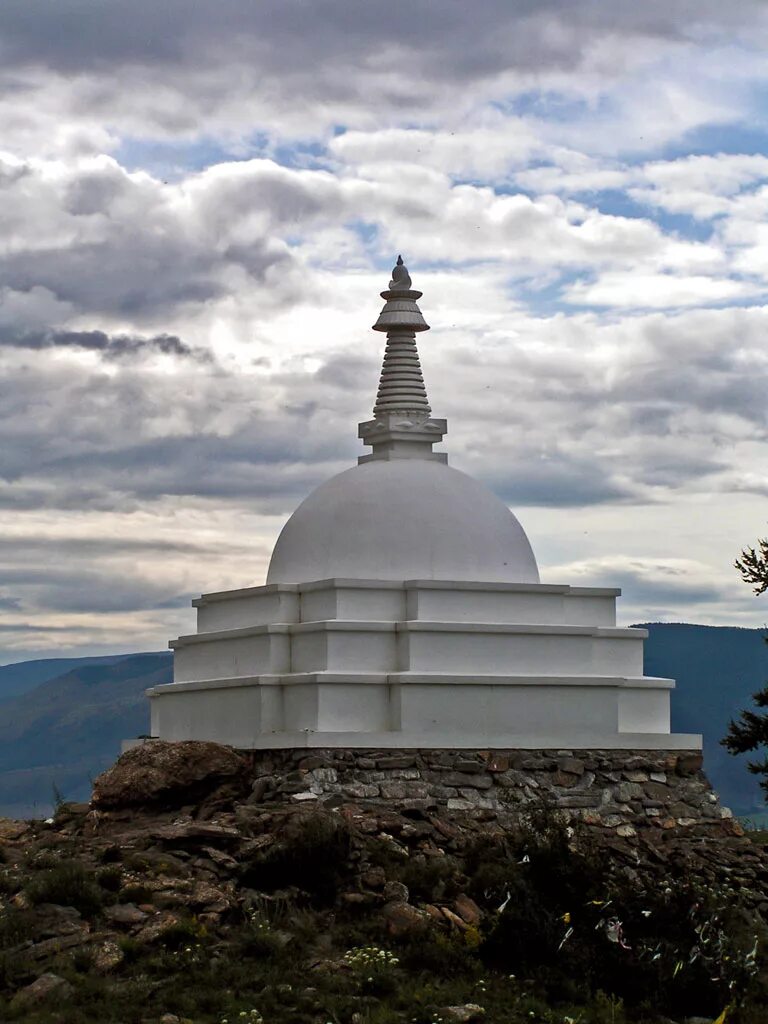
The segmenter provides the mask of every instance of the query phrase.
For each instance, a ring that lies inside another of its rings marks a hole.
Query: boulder
[[[389,902],[404,903],[408,903],[409,899],[409,890],[402,882],[394,880],[390,880],[385,882],[383,889],[383,895],[385,900]]]
[[[246,760],[232,748],[210,742],[194,741],[169,742],[154,740],[123,753],[115,764],[95,779],[92,801],[93,806],[100,809],[113,809],[151,805],[178,806],[198,801],[226,780],[244,777]]]
[[[101,974],[107,974],[113,970],[122,963],[125,957],[123,952],[118,943],[111,939],[107,939],[99,945],[93,950],[93,966],[96,971]]]
[[[104,909],[104,917],[113,924],[128,926],[132,926],[141,924],[147,919],[147,914],[131,903],[118,904]]]
[[[430,919],[429,915],[405,902],[393,902],[385,905],[382,910],[382,916],[386,919],[388,934],[396,936],[404,935],[424,930]]]
[[[486,1012],[484,1008],[476,1004],[469,1003],[462,1005],[443,1007],[439,1012],[443,1019],[454,1024],[469,1024],[482,1018]]]
[[[167,911],[160,913],[141,929],[135,936],[138,942],[150,944],[162,939],[165,934],[180,923],[180,918],[175,914]]]
[[[15,1011],[30,1009],[54,997],[59,1000],[66,998],[72,993],[72,986],[63,978],[52,973],[44,973],[33,982],[17,992],[11,1001],[11,1009]]]
[[[2,817],[0,817],[0,843],[16,840],[29,830],[30,826],[28,822]]]
[[[470,898],[467,894],[461,893],[456,898],[453,905],[453,909],[462,919],[469,926],[477,927],[480,925],[482,914],[480,909],[476,902]]]

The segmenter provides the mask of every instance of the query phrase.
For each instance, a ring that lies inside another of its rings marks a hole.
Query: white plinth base
[[[305,584],[275,585],[199,598],[199,633],[174,640],[174,683],[151,688],[152,735],[165,740],[208,740],[248,749],[299,747],[654,749],[700,749],[701,736],[671,736],[669,698],[674,681],[642,676],[643,630],[615,626],[615,591],[545,585],[423,581],[328,580]]]
[[[443,734],[438,741],[435,735],[397,732],[362,734],[355,732],[286,732],[258,736],[228,745],[241,749],[265,750],[302,749],[388,749],[557,750],[702,750],[702,736],[698,734],[654,734],[650,733],[618,734],[501,734]],[[150,740],[138,739],[122,741],[122,752],[157,738],[152,736]]]

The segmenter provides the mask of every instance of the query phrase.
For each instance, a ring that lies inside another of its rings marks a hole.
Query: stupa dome
[[[447,466],[447,455],[432,450],[447,431],[446,420],[432,418],[415,341],[416,333],[430,330],[416,302],[423,294],[414,289],[407,269],[399,256],[387,290],[381,293],[386,302],[373,329],[388,336],[372,420],[359,424],[358,434],[374,451],[358,459],[359,465],[327,481],[310,494],[285,525],[274,550],[267,578],[268,583],[302,583],[334,578],[377,580],[431,580],[506,583],[539,583],[536,561],[523,529],[505,504],[481,483]]]
[[[333,477],[311,493],[288,520],[275,546],[267,578],[267,583],[297,583],[332,578],[395,580],[419,579],[509,583],[539,583],[536,561],[526,534],[506,505],[481,483],[435,459],[373,459]]]

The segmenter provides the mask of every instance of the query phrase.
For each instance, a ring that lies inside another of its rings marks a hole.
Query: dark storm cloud
[[[66,633],[71,631],[70,627],[60,626],[45,626],[32,623],[0,623],[0,633]]]
[[[628,34],[656,38],[680,39],[709,22],[735,24],[753,13],[760,3],[738,0],[726,12],[717,0],[647,0],[643,5],[616,0],[607,19],[603,0],[586,0],[577,6],[566,0],[488,0],[478,5],[469,19],[464,0],[410,0],[406,7],[364,0],[350,5],[346,0],[326,0],[312,4],[275,0],[253,4],[245,0],[219,0],[214,18],[206,5],[190,4],[185,0],[133,0],[128,18],[123,3],[86,0],[58,0],[45,4],[45,12],[23,0],[5,0],[0,11],[0,54],[6,66],[45,64],[67,74],[84,70],[112,70],[121,63],[177,65],[195,60],[201,52],[215,52],[228,44],[257,57],[266,68],[305,69],[315,74],[326,66],[370,63],[369,49],[375,45],[385,54],[388,48],[417,52],[432,70],[464,78],[507,66],[571,68],[580,58],[580,50],[594,34],[620,30]],[[442,62],[448,49],[454,54],[453,66],[448,70]]]
[[[465,0],[411,0],[406,6],[369,0],[325,0],[311,4],[296,0],[218,0],[214,16],[209,5],[181,0],[136,0],[128,6],[115,0],[48,0],[43,7],[20,0],[4,0],[0,12],[0,96],[34,96],[54,77],[68,94],[62,101],[75,119],[100,121],[122,137],[206,136],[214,125],[230,137],[247,138],[267,124],[280,136],[318,137],[340,124],[351,127],[369,124],[374,116],[425,124],[439,111],[472,107],[475,97],[514,77],[537,88],[548,74],[583,72],[606,79],[618,76],[643,47],[697,41],[727,29],[732,34],[751,21],[753,29],[764,10],[759,0],[646,0],[642,4],[616,0],[607,14],[605,0],[481,0],[469,13]]]
[[[141,316],[189,303],[200,303],[223,296],[225,289],[214,277],[220,262],[201,252],[194,252],[172,239],[128,238],[116,231],[112,237],[101,243],[71,243],[63,246],[8,253],[0,259],[0,281],[15,292],[26,292],[35,287],[44,288],[59,300],[72,303],[82,310]]]
[[[4,583],[23,590],[22,605],[26,611],[38,608],[59,612],[74,613],[91,612],[108,613],[134,611],[144,609],[177,607],[188,604],[192,595],[180,595],[173,590],[173,584],[154,582],[137,574],[121,571],[119,587],[115,585],[114,569],[105,568],[101,571],[87,567],[73,559],[71,566],[63,569],[47,565],[32,570],[28,565],[11,566],[3,565],[2,574]],[[113,554],[120,552],[118,540]]]
[[[613,479],[610,466],[557,452],[544,458],[531,455],[525,459],[517,458],[512,465],[506,460],[496,466],[492,477],[485,480],[497,494],[509,503],[517,506],[572,507],[627,503],[638,499],[637,489]]]
[[[203,361],[210,361],[211,357],[209,353],[199,349],[193,349],[174,335],[163,334],[150,337],[126,335],[109,335],[102,331],[77,331],[52,329],[43,331],[28,331],[20,333],[5,333],[0,330],[0,346],[36,350],[54,348],[67,348],[97,351],[110,357],[119,357],[150,353],[172,355],[181,358],[192,358]]]

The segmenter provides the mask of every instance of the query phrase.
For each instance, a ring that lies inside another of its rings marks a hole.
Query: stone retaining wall
[[[496,750],[492,751],[313,749],[307,750],[249,751],[254,777],[250,802],[315,803],[330,807],[352,802],[365,806],[384,807],[401,812],[463,812],[484,820],[508,820],[533,807],[545,805],[558,809],[567,820],[629,837],[641,830],[689,829],[697,833],[741,831],[728,808],[722,807],[702,769],[702,755],[699,751],[569,750]]]

